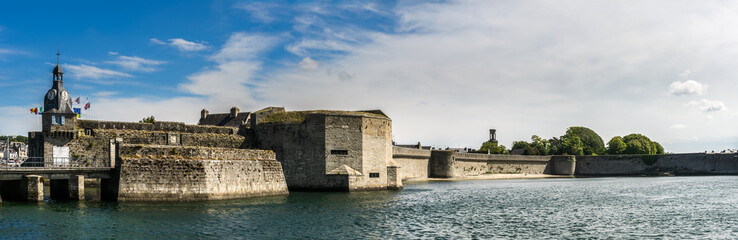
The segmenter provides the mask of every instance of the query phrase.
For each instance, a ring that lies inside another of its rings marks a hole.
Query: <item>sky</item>
[[[40,117],[29,113],[31,108],[42,106],[45,93],[52,85],[51,74],[59,50],[66,88],[74,98],[90,99],[91,107],[82,118],[134,122],[151,115],[162,121],[179,121],[195,125],[203,107],[216,114],[237,106],[243,111],[255,111],[268,106],[281,106],[289,110],[329,109],[334,110],[358,110],[381,109],[393,119],[393,140],[402,144],[418,143],[440,147],[478,147],[488,139],[488,129],[496,128],[499,142],[509,147],[513,141],[528,140],[533,134],[546,138],[562,136],[570,125],[593,128],[606,142],[611,138],[639,132],[662,144],[667,152],[691,152],[738,148],[738,66],[738,1],[646,1],[566,0],[562,1],[482,0],[476,1],[90,1],[59,2],[9,1],[0,10],[0,135],[21,135],[40,130]]]

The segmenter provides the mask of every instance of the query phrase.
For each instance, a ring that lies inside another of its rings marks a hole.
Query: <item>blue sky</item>
[[[244,111],[254,111],[267,106],[283,106],[290,110],[319,109],[383,109],[393,120],[393,135],[396,142],[456,147],[478,147],[486,138],[488,128],[497,128],[500,141],[509,146],[514,140],[527,140],[534,134],[547,138],[562,135],[568,126],[590,126],[606,140],[636,132],[661,142],[669,152],[684,152],[738,148],[738,128],[734,89],[738,89],[738,5],[723,1],[678,2],[672,1],[467,1],[147,1],[116,3],[103,1],[26,3],[19,1],[5,3],[0,12],[0,87],[4,93],[0,99],[0,134],[20,134],[39,129],[38,117],[29,114],[27,109],[43,105],[42,98],[49,87],[58,42],[65,75],[65,85],[72,95],[90,97],[93,107],[85,118],[126,121],[135,121],[153,114],[157,119],[195,123],[202,108],[221,113],[236,105]]]

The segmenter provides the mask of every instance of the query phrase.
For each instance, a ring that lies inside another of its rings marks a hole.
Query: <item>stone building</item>
[[[101,194],[104,199],[124,201],[177,201],[223,199],[287,194],[287,187],[281,167],[273,152],[251,149],[252,139],[239,134],[237,125],[209,126],[189,125],[179,122],[167,122],[159,121],[152,123],[120,122],[77,119],[72,107],[71,97],[63,85],[63,72],[58,63],[53,70],[53,85],[44,97],[44,110],[42,114],[42,132],[29,132],[29,158],[21,167],[48,167],[70,169],[97,169],[101,172]],[[52,194],[60,187],[73,180],[52,178],[50,183]]]
[[[238,108],[232,108],[230,113],[210,114],[205,108],[201,113],[200,125],[231,126],[239,126],[240,132],[254,140],[250,143],[256,148],[275,151],[277,160],[282,163],[288,187],[292,190],[330,190],[345,191],[401,188],[401,182],[397,172],[398,167],[392,160],[391,119],[380,110],[368,111],[287,111],[279,107],[270,107],[254,112],[239,113]]]
[[[26,165],[42,166],[50,164],[63,165],[69,164],[70,154],[70,148],[66,145],[77,136],[76,119],[77,114],[72,110],[72,100],[68,92],[63,85],[63,71],[57,60],[57,64],[52,73],[52,87],[47,92],[44,98],[44,110],[42,113],[42,132],[29,132],[29,151],[28,155],[34,158],[27,161]]]

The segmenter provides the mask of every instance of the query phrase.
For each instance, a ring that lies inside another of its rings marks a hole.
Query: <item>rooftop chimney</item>
[[[209,112],[207,109],[203,109],[201,112],[201,119],[205,119],[208,116]]]
[[[239,112],[239,108],[237,107],[232,107],[230,110],[230,117],[234,118],[237,117],[237,116]]]

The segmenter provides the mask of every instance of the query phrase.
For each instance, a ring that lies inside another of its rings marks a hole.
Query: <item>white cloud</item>
[[[234,6],[235,8],[243,10],[249,13],[250,16],[256,20],[258,20],[267,23],[274,21],[276,19],[274,15],[272,17],[271,10],[278,6],[275,4],[259,2],[252,2],[250,3],[241,3]]]
[[[670,88],[670,94],[679,96],[680,95],[703,95],[706,93],[708,86],[696,81],[692,80],[688,80],[684,82],[675,81],[671,83]]]
[[[221,105],[228,105],[240,103],[253,104],[252,90],[245,85],[255,83],[253,80],[255,72],[261,68],[261,63],[255,60],[258,55],[267,49],[273,46],[274,40],[272,37],[243,33],[233,33],[220,50],[209,58],[217,64],[214,68],[208,68],[187,77],[188,81],[179,85],[180,88],[188,92],[195,94],[209,97],[211,101]]]
[[[676,129],[681,129],[686,128],[686,125],[682,124],[674,124],[669,128]]]
[[[690,101],[687,106],[695,107],[701,111],[708,112],[714,112],[721,111],[727,109],[722,101],[710,100],[706,99],[702,99],[699,101]]]
[[[93,95],[97,97],[108,97],[113,96],[118,94],[118,92],[112,91],[100,91],[93,94]]]
[[[165,61],[146,59],[134,56],[118,56],[118,59],[114,61],[107,61],[106,63],[117,65],[125,69],[133,71],[152,72],[158,70],[154,67],[166,63]]]
[[[174,47],[181,52],[193,52],[202,50],[207,49],[207,47],[204,42],[199,42],[201,43],[196,42],[188,41],[181,38],[176,38],[168,39],[168,43],[155,38],[150,38],[150,42],[161,45],[165,45]]]
[[[170,43],[168,44],[175,47],[180,51],[185,52],[194,51],[198,51],[203,50],[207,48],[204,44],[188,41],[181,38],[176,38],[172,39],[169,39]]]
[[[160,40],[155,38],[151,38],[150,41],[152,43],[162,45],[166,45],[168,44]]]
[[[63,67],[64,69],[68,69],[67,71],[72,75],[77,78],[100,79],[109,78],[128,77],[132,77],[132,75],[125,73],[112,70],[108,69],[103,69],[98,67],[85,64],[76,65],[68,64],[64,64]],[[103,81],[99,83],[104,83]]]
[[[114,56],[120,54],[118,52],[110,51],[108,53],[109,55],[113,55]]]
[[[318,69],[319,65],[319,63],[309,57],[305,57],[298,64],[300,69],[305,70],[314,70]]]

